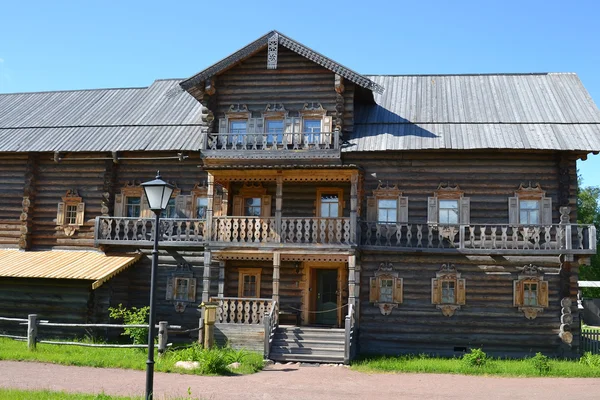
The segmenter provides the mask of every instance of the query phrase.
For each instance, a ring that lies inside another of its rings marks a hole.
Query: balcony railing
[[[211,133],[207,135],[205,150],[222,151],[257,151],[261,150],[278,151],[321,150],[339,150],[339,132],[302,132],[300,133]]]
[[[443,225],[360,222],[361,246],[368,247],[401,249],[421,251],[458,251],[466,253],[503,254],[596,254],[596,228],[592,225],[560,224],[546,225],[471,224],[467,225]]]
[[[274,217],[265,218],[259,217],[228,217],[215,217],[213,221],[212,242],[216,242],[240,244],[282,243],[293,244],[315,244],[350,245],[356,243],[352,238],[352,231],[349,218],[286,218],[282,218],[279,227]]]
[[[95,240],[96,244],[147,245],[151,245],[153,242],[155,226],[155,219],[149,218],[101,217],[96,217]],[[170,244],[194,243],[201,244],[205,243],[205,220],[195,219],[180,219],[162,218],[159,222],[160,227],[159,232],[159,241],[161,245]]]
[[[270,315],[273,305],[273,301],[269,298],[249,298],[227,297],[212,297],[209,301],[217,303],[216,318],[216,323],[245,324],[262,324],[266,313]]]

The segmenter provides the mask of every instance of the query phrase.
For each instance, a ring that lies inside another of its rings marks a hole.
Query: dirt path
[[[260,400],[277,399],[311,400],[322,399],[458,399],[462,400],[523,399],[548,399],[575,398],[582,400],[600,398],[600,379],[571,378],[500,378],[429,374],[365,374],[352,371],[344,367],[318,366],[278,365],[268,367],[263,371],[253,375],[230,377],[205,377],[189,375],[157,373],[155,377],[155,399],[162,400],[177,396],[186,396],[189,387],[193,396],[211,400],[228,399]],[[115,395],[143,395],[145,384],[145,373],[141,371],[84,367],[69,367],[44,363],[0,361],[0,387],[30,389],[46,389],[73,392],[98,393],[103,392]]]

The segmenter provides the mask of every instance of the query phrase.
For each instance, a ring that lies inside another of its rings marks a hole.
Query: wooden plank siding
[[[362,271],[360,295],[361,315],[359,340],[361,353],[394,354],[423,352],[448,356],[459,353],[462,348],[482,348],[489,353],[506,356],[519,356],[539,351],[548,354],[560,354],[561,342],[558,336],[561,311],[559,292],[558,259],[507,259],[502,257],[458,256],[439,257],[421,254],[417,255],[379,254],[366,252],[362,254]],[[513,280],[517,279],[520,267],[535,260],[535,264],[544,268],[544,279],[549,282],[549,306],[533,320],[526,319],[523,313],[513,306]],[[431,303],[431,281],[444,263],[452,263],[466,281],[466,304],[451,317],[447,317]],[[369,302],[369,280],[382,262],[392,263],[394,270],[404,282],[404,301],[387,316],[382,315],[378,307]]]
[[[0,208],[0,247],[16,247],[19,242],[19,238],[21,234],[21,225],[20,216],[23,209],[22,205],[23,201],[25,182],[25,175],[27,167],[27,154],[8,154],[0,157],[0,201],[3,205]]]

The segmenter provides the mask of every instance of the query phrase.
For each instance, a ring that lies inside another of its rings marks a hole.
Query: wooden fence
[[[590,352],[594,354],[600,354],[600,329],[596,330],[591,330],[587,329],[582,331],[581,336],[581,347],[582,353],[586,352]]]
[[[29,350],[32,350],[36,348],[37,343],[47,344],[107,348],[146,348],[148,344],[127,344],[91,343],[62,341],[38,340],[38,331],[40,327],[104,328],[113,328],[117,329],[132,328],[149,328],[149,324],[84,324],[62,323],[54,323],[44,320],[39,320],[37,314],[30,314],[27,319],[0,317],[0,321],[12,322],[21,325],[27,325],[26,336],[0,334],[0,337],[10,338],[17,340],[27,341]],[[158,347],[159,354],[164,353],[167,347],[172,346],[172,343],[167,343],[169,331],[179,333],[186,333],[199,330],[199,328],[183,330],[181,326],[169,325],[167,321],[160,321],[158,325],[155,325],[155,329],[158,329]]]

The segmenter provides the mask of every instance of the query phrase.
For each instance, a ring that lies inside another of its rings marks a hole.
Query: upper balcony
[[[463,224],[457,225],[394,223],[370,222],[360,221],[360,247],[366,249],[414,252],[443,253],[456,252],[466,254],[505,255],[555,255],[570,254],[591,255],[596,254],[596,229],[594,225],[572,224],[528,225],[493,224]]]
[[[250,160],[313,160],[317,159],[325,163],[332,161],[340,162],[340,132],[334,131],[332,132],[309,132],[287,133],[208,133],[202,151],[205,162],[209,164],[232,163],[246,163]]]

